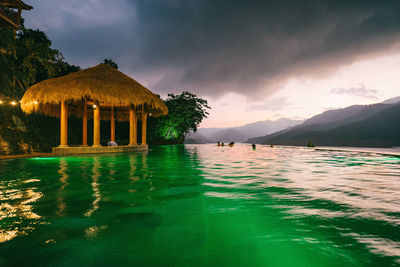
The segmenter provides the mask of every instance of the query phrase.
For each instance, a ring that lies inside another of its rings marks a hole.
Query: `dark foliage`
[[[103,60],[103,64],[104,64],[108,65],[116,69],[118,69],[118,66],[116,62],[115,62],[111,59],[105,59]]]
[[[51,48],[51,42],[43,31],[33,30],[22,27],[15,37],[12,31],[5,29],[0,29],[0,48],[2,52],[0,54],[0,94],[13,98],[20,99],[23,95],[27,88],[36,83],[49,78],[61,76],[80,69],[79,67],[68,64],[63,59],[62,55],[58,50]]]
[[[155,144],[179,144],[184,142],[185,136],[189,131],[196,132],[198,126],[205,117],[209,114],[206,109],[210,109],[206,100],[199,98],[195,95],[186,91],[179,95],[169,94],[165,102],[168,108],[168,115],[160,118],[151,118],[149,121],[149,142]]]
[[[51,42],[43,31],[27,29],[22,26],[16,35],[13,31],[5,29],[0,29],[0,99],[3,102],[0,109],[0,136],[7,142],[12,153],[22,153],[21,146],[23,143],[29,145],[30,149],[42,151],[49,151],[51,147],[58,143],[59,134],[57,130],[59,127],[59,120],[50,117],[34,114],[27,116],[16,106],[7,105],[11,100],[18,101],[23,95],[28,87],[36,83],[46,79],[61,76],[80,70],[80,67],[71,65],[64,61],[62,55],[58,50],[51,48]]]

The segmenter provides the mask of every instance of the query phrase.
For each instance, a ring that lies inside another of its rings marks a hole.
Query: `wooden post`
[[[68,147],[68,146],[67,139],[68,141],[67,134],[68,114],[68,107],[67,103],[63,100],[61,100],[61,107],[60,126],[60,146],[58,147]]]
[[[143,107],[142,110],[142,145],[146,145],[147,143],[147,113],[144,109]]]
[[[135,107],[131,105],[129,110],[130,132],[129,137],[130,135],[130,140],[129,144],[130,146],[137,145],[137,119]]]
[[[137,145],[138,141],[137,143],[137,122],[138,118],[136,109],[135,107],[133,113],[134,117],[133,130],[133,141],[134,145]]]
[[[21,5],[19,8],[18,6],[17,18],[16,22],[17,28],[18,29],[20,28],[20,24],[22,9]]]
[[[95,106],[94,104],[93,107],[93,118],[94,122],[93,133],[93,146],[96,147],[101,146],[100,143],[100,105],[96,102]]]
[[[82,123],[82,146],[87,146],[87,100],[85,97],[84,102],[83,110]]]
[[[114,108],[112,105],[111,110],[111,115],[110,119],[111,125],[111,138],[110,138],[111,140],[109,141],[115,142],[115,127],[114,112]]]

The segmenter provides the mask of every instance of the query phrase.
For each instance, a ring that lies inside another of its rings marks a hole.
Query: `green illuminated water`
[[[0,164],[0,265],[31,266],[151,266],[155,265],[214,266],[385,266],[400,265],[400,158],[367,153],[322,151],[305,148],[283,147],[258,147],[254,152],[249,145],[238,145],[231,148],[212,145],[154,146],[151,151],[142,153],[72,157],[2,160]]]

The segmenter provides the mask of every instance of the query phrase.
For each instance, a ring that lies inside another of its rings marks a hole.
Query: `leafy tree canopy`
[[[150,139],[152,143],[183,143],[186,134],[191,131],[197,131],[197,128],[201,121],[209,115],[207,109],[210,109],[206,100],[197,97],[195,94],[186,91],[178,95],[172,94],[168,94],[168,98],[165,101],[169,111],[167,116],[153,119],[150,124],[151,134]]]
[[[116,69],[118,69],[118,66],[116,62],[115,62],[111,59],[104,59],[103,64],[109,65],[110,66]]]
[[[15,35],[13,31],[6,29],[0,29],[0,94],[13,98],[21,98],[28,87],[36,83],[46,79],[64,75],[81,69],[77,66],[71,65],[65,62],[61,53],[56,49],[51,48],[51,42],[43,31],[37,30],[27,29],[21,26],[21,30]]]

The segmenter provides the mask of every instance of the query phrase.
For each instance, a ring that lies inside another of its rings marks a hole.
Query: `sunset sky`
[[[86,68],[98,64],[105,58],[110,58],[118,63],[119,69],[164,98],[169,93],[179,93],[186,90],[208,100],[211,107],[210,115],[200,127],[217,127],[236,126],[261,120],[282,118],[303,119],[328,109],[344,107],[354,104],[371,104],[400,95],[400,1],[288,1],[184,0],[68,0],[25,0],[35,9],[23,12],[26,27],[43,30],[53,42],[53,47],[61,51],[67,62]]]

